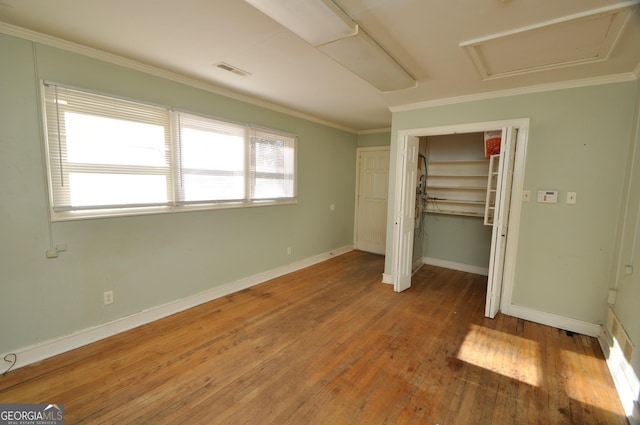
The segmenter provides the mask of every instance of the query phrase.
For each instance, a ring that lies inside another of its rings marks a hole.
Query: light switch
[[[558,201],[558,191],[540,190],[539,189],[537,196],[537,202],[540,203],[557,203]]]
[[[575,192],[567,192],[566,201],[567,204],[576,204],[577,200],[577,193]]]

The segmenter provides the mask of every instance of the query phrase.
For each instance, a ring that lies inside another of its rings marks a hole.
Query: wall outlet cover
[[[104,299],[104,305],[108,305],[113,303],[114,302],[113,291],[105,291],[103,295]]]

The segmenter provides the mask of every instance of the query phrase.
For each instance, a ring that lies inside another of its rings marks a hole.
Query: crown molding
[[[387,128],[364,130],[358,130],[341,125],[270,102],[245,95],[220,86],[140,62],[121,56],[20,27],[0,22],[0,33],[78,54],[179,83],[250,104],[357,135],[366,134],[372,134],[391,131]],[[489,92],[423,101],[415,103],[388,107],[391,112],[400,112],[433,107],[519,95],[566,89],[631,81],[640,79],[640,62],[632,72],[563,82],[546,84]]]
[[[371,129],[367,130],[361,130],[356,133],[359,135],[377,134],[380,133],[389,133],[391,132],[391,128],[390,127],[388,128]]]
[[[229,98],[271,110],[354,134],[359,133],[355,129],[344,126],[264,100],[242,94],[235,91],[200,80],[121,56],[45,34],[2,22],[0,22],[0,33],[78,54],[165,79]]]
[[[401,112],[434,107],[448,105],[506,97],[567,89],[633,81],[639,78],[640,72],[640,63],[634,72],[616,74],[605,76],[589,78],[537,85],[523,87],[482,93],[430,100],[404,105],[393,106],[388,109],[393,112]]]

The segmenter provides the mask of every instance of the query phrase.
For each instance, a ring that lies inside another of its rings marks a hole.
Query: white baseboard
[[[171,315],[230,294],[265,282],[292,272],[308,267],[354,250],[353,245],[349,245],[293,263],[213,288],[186,298],[174,301],[155,307],[103,324],[17,350],[13,351],[16,356],[16,362],[12,369],[13,370],[80,347]],[[6,370],[9,364],[4,365],[0,362],[0,372]],[[10,353],[3,353],[1,358]]]
[[[511,304],[508,311],[504,313],[515,317],[534,322],[577,333],[594,337],[598,337],[603,329],[601,325],[570,318],[563,316],[544,312],[525,307],[515,305]]]
[[[626,359],[622,349],[619,344],[615,341],[607,331],[603,327],[602,332],[598,336],[598,340],[605,356],[609,370],[615,384],[618,395],[631,425],[636,425],[640,424],[640,408],[638,399],[640,396],[640,379],[635,373],[632,367]]]
[[[520,306],[510,305],[508,314],[523,319],[590,336],[597,338],[607,361],[607,365],[616,387],[617,392],[631,425],[640,425],[638,400],[640,389],[640,381],[627,361],[619,344],[610,337],[601,325],[591,323],[543,312]]]
[[[422,264],[426,264],[461,271],[487,276],[488,276],[488,268],[482,268],[482,267],[465,264],[427,257],[423,257],[416,260],[412,265],[412,272],[414,273],[418,271]],[[383,273],[382,282],[388,284],[394,284],[392,274],[387,273]]]
[[[488,268],[472,265],[465,264],[451,261],[445,260],[429,257],[423,257],[422,261],[424,264],[451,269],[480,275],[488,276]]]

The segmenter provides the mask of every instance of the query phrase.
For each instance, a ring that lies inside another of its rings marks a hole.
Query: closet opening
[[[412,274],[425,263],[489,276],[485,315],[493,318],[499,309],[506,313],[510,304],[516,253],[528,126],[528,119],[508,121],[411,130],[399,132],[395,188],[393,262],[394,289],[399,292],[410,287]]]

